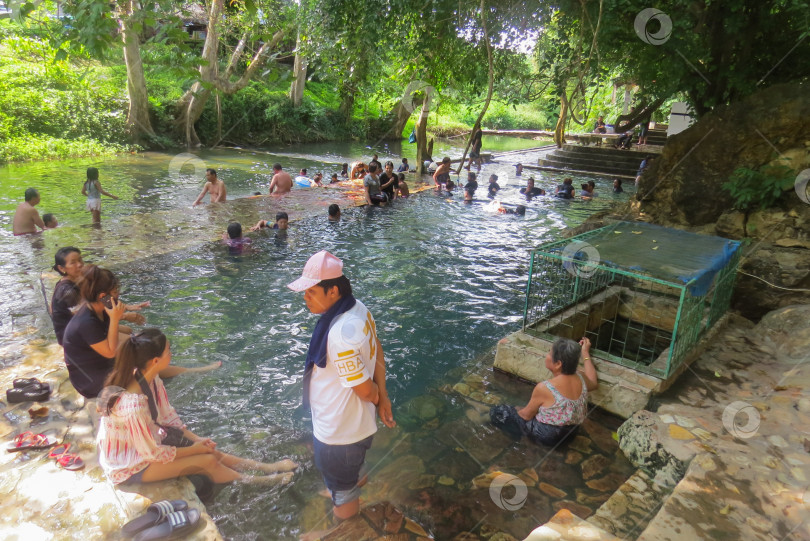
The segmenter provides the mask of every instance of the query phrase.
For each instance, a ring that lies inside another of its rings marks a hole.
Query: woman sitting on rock
[[[145,329],[123,342],[116,355],[115,366],[107,379],[99,403],[102,416],[97,440],[100,464],[108,478],[115,484],[159,481],[194,474],[204,474],[217,484],[237,481],[266,484],[279,484],[291,482],[293,474],[272,472],[292,472],[298,465],[289,460],[268,464],[240,458],[218,451],[213,441],[196,435],[186,429],[169,401],[165,388],[158,374],[169,366],[172,354],[166,336],[158,329]],[[235,470],[254,470],[273,475],[246,476]]]
[[[55,262],[53,269],[63,277],[56,285],[53,292],[51,310],[51,316],[58,343],[62,345],[65,330],[74,313],[78,309],[81,299],[79,284],[82,279],[82,271],[84,266],[80,249],[72,246],[59,248],[55,255]],[[135,312],[150,305],[149,301],[131,305],[126,305],[125,309],[130,311],[124,313],[121,319],[141,325],[145,322],[144,316]],[[119,332],[129,333],[128,327],[119,326]]]
[[[496,426],[517,437],[525,434],[534,442],[549,446],[554,446],[570,437],[585,419],[587,411],[587,394],[598,387],[596,370],[590,356],[590,340],[584,337],[578,344],[570,339],[558,338],[545,358],[545,366],[552,374],[551,378],[536,385],[529,402],[524,408],[518,409],[512,406],[501,405],[493,407],[490,411],[491,422]],[[583,370],[577,370],[581,355],[584,362]]]

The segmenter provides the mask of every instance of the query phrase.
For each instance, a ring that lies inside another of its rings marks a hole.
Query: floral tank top
[[[586,417],[587,405],[587,388],[581,374],[577,373],[582,385],[582,392],[579,398],[573,400],[565,397],[548,381],[544,382],[545,385],[555,398],[555,404],[549,407],[541,407],[536,416],[536,420],[543,423],[554,426],[577,425],[582,423]]]

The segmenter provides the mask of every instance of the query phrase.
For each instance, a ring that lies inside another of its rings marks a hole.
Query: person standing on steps
[[[116,200],[120,198],[105,191],[102,187],[98,179],[99,173],[98,169],[94,167],[87,168],[87,179],[84,184],[81,193],[87,197],[86,205],[86,209],[91,212],[93,224],[100,224],[101,204],[100,195],[105,195]]]
[[[331,495],[334,515],[339,520],[347,519],[359,513],[360,488],[366,482],[365,455],[377,430],[375,410],[384,424],[390,428],[396,427],[385,383],[386,376],[384,354],[378,338],[374,319],[363,303],[354,298],[349,280],[343,273],[343,262],[325,250],[311,256],[304,267],[301,277],[287,286],[295,292],[304,291],[304,301],[310,312],[321,316],[314,329],[306,359],[303,387],[303,405],[311,409],[314,441],[314,460]]]

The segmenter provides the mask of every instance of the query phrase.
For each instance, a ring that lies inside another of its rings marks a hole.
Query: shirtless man
[[[38,212],[34,207],[40,202],[40,196],[38,192],[35,188],[30,188],[25,191],[25,202],[21,203],[17,208],[13,220],[13,235],[20,235],[37,233],[37,227],[44,230],[46,227]]]
[[[210,203],[223,202],[226,200],[227,189],[224,182],[217,178],[216,170],[209,168],[206,171],[206,182],[202,191],[192,206],[195,207],[201,202],[207,192],[210,196]]]
[[[273,166],[274,175],[271,182],[269,190],[269,194],[284,194],[290,192],[293,182],[292,177],[287,173],[283,171],[281,164],[277,163]]]
[[[444,157],[441,163],[437,168],[433,176],[434,181],[437,189],[439,189],[442,184],[446,184],[450,177],[449,173],[451,168],[451,159],[448,157]]]

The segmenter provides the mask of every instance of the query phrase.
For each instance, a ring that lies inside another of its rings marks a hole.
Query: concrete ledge
[[[532,531],[524,541],[620,541],[619,538],[578,517],[566,509],[561,509],[545,524]]]
[[[133,485],[120,490],[106,480],[97,459],[95,415],[89,410],[95,403],[82,398],[70,384],[64,364],[62,350],[57,344],[40,344],[28,345],[24,351],[25,358],[22,363],[0,371],[0,386],[11,388],[12,380],[19,377],[35,377],[50,384],[53,390],[50,400],[40,404],[49,408],[47,416],[31,419],[27,411],[34,403],[2,404],[3,413],[0,434],[7,443],[14,435],[28,430],[53,436],[60,443],[71,443],[70,452],[79,454],[85,464],[84,470],[74,471],[63,470],[48,455],[48,450],[13,453],[0,452],[0,502],[3,512],[0,516],[0,539],[101,539],[116,538],[121,526],[133,518],[142,514],[151,502],[166,499],[183,499],[201,512],[201,524],[193,534],[183,538],[198,541],[218,541],[222,539],[213,521],[198,498],[191,483],[186,478],[155,483]]]

